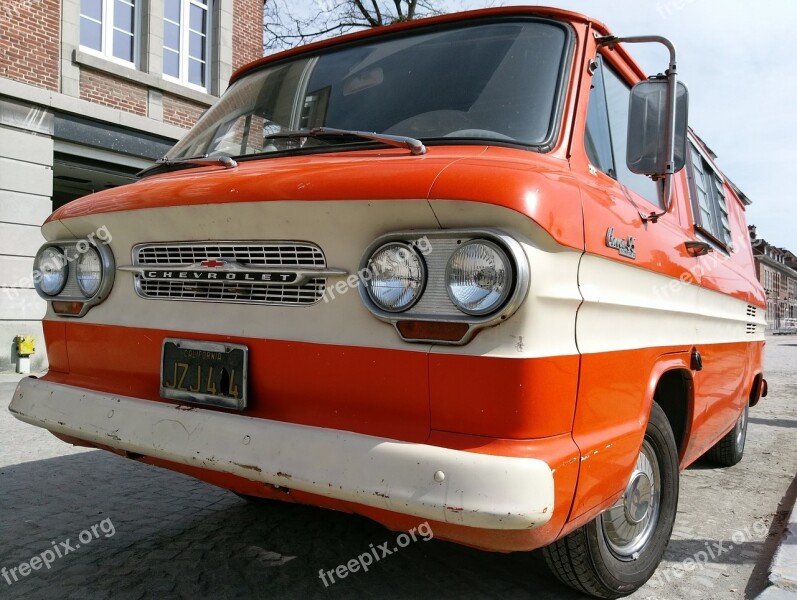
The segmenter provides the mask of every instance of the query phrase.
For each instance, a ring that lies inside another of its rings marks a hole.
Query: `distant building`
[[[768,330],[778,330],[791,325],[795,321],[786,321],[797,319],[797,256],[788,250],[776,247],[757,237],[756,227],[750,226],[750,234],[758,278],[765,290],[767,301],[766,317]]]
[[[262,56],[263,0],[0,0],[0,372],[14,367],[14,339],[17,334],[35,335],[39,346],[33,362],[34,369],[45,366],[44,347],[39,320],[45,312],[45,303],[35,294],[30,277],[33,256],[43,241],[37,229],[53,209],[87,193],[131,182],[136,172],[164,154],[223,91],[234,69]]]

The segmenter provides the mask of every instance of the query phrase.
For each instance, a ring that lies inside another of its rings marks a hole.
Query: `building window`
[[[166,0],[164,6],[164,58],[163,71],[165,76],[186,84],[206,90],[209,75],[208,66],[210,0]]]
[[[689,172],[690,186],[695,224],[701,231],[726,248],[731,248],[731,233],[724,181],[706,158],[690,140],[689,147],[691,156]]]
[[[80,44],[83,49],[100,54],[107,58],[135,66],[136,61],[137,15],[139,0],[81,0],[80,7]]]

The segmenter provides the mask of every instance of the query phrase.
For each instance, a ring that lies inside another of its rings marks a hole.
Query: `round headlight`
[[[60,248],[51,246],[45,248],[40,251],[36,259],[35,269],[39,274],[39,289],[45,294],[52,296],[59,294],[63,289],[67,280],[68,266],[66,257]]]
[[[513,280],[512,264],[504,251],[495,243],[485,240],[473,240],[464,244],[453,253],[448,263],[446,275],[448,294],[453,303],[464,313],[475,316],[484,315],[495,311],[503,305],[511,291]]]
[[[424,262],[416,250],[408,244],[392,242],[379,247],[372,255],[368,262],[366,273],[363,274],[369,296],[378,307],[389,312],[400,312],[408,309],[415,304],[422,294],[426,279],[426,270]]]
[[[78,286],[83,294],[88,298],[94,296],[100,288],[103,272],[101,259],[97,249],[90,247],[79,256],[77,263],[77,280]]]

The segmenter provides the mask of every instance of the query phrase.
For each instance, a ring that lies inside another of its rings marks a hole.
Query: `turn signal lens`
[[[69,315],[79,315],[84,307],[83,303],[79,302],[57,301],[52,301],[53,310],[56,314]]]
[[[410,320],[408,321],[399,321],[396,326],[403,337],[409,340],[424,340],[435,341],[458,342],[463,339],[469,330],[469,325],[465,323],[438,322]]]

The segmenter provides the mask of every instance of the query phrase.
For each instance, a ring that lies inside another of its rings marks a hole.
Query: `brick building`
[[[775,331],[794,327],[797,323],[797,256],[787,249],[776,247],[757,237],[755,226],[750,226],[750,233],[757,274],[760,282],[764,288],[767,300],[767,309],[766,313],[767,329]]]
[[[0,0],[0,372],[15,366],[14,337],[19,334],[35,335],[39,350],[33,358],[34,369],[45,366],[39,321],[46,307],[34,291],[30,275],[33,256],[43,241],[37,229],[52,210],[82,195],[133,181],[136,172],[164,154],[221,93],[234,69],[262,55],[263,0]]]

